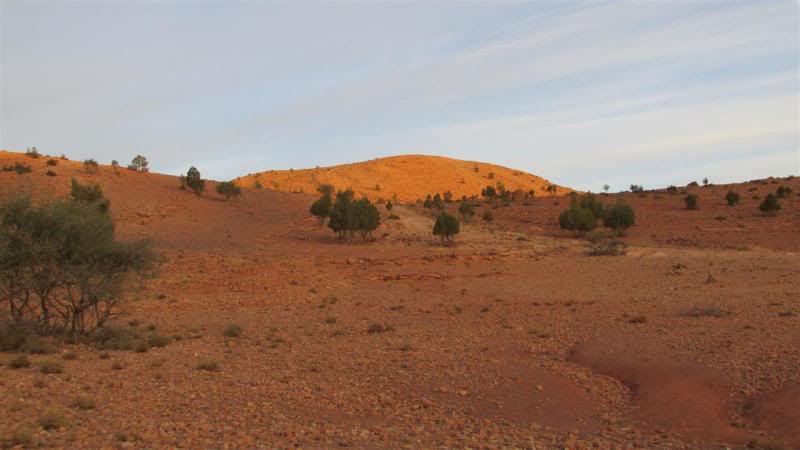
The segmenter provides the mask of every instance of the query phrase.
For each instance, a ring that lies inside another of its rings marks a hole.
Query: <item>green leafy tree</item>
[[[426,197],[426,198],[423,203],[423,207],[428,209],[433,207],[433,202],[430,194],[429,193]]]
[[[34,325],[38,330],[49,332],[63,331],[73,334],[85,334],[105,323],[119,303],[140,280],[154,275],[158,258],[150,245],[142,241],[119,242],[115,238],[111,215],[100,212],[94,203],[74,200],[60,200],[35,206],[26,198],[13,198],[0,204],[0,305],[14,323]]]
[[[326,218],[330,212],[332,205],[332,198],[327,195],[323,195],[313,203],[310,208],[310,213],[318,218],[320,225],[323,225]]]
[[[606,208],[603,220],[604,227],[610,228],[619,236],[623,235],[627,229],[635,224],[635,214],[633,208],[622,200],[620,199],[617,203]]]
[[[197,195],[202,195],[205,190],[205,180],[201,179],[201,174],[198,169],[193,166],[187,171],[187,175],[181,178],[181,182],[182,188],[184,185]]]
[[[217,184],[216,188],[216,192],[224,197],[228,200],[234,199],[238,197],[241,193],[241,188],[232,181],[225,181]]]
[[[570,207],[559,215],[559,224],[562,229],[573,231],[579,235],[583,234],[595,228],[597,219],[589,208],[582,208],[578,203],[573,203]]]
[[[595,218],[600,219],[604,218],[604,205],[600,199],[592,192],[580,199],[580,207],[582,208],[591,210]]]
[[[774,215],[783,208],[775,194],[768,194],[759,206],[759,209],[763,212],[768,215]]]
[[[354,192],[349,189],[338,193],[337,192],[335,200],[329,212],[329,219],[328,226],[342,238],[347,238],[348,242],[352,242],[353,237],[356,232],[360,233],[365,240],[372,237],[372,232],[378,227],[380,220],[380,215],[377,209],[366,197],[358,200],[354,200]]]
[[[380,225],[380,214],[376,206],[372,204],[368,198],[364,197],[355,202],[355,210],[356,218],[355,222],[356,230],[361,236],[363,240],[373,240],[372,232]]]
[[[456,234],[458,234],[460,230],[460,222],[456,217],[446,212],[441,212],[438,216],[432,231],[433,235],[440,236],[443,244],[447,242],[452,242]]]
[[[146,173],[149,172],[149,164],[146,157],[142,155],[138,155],[134,157],[130,165],[128,165],[128,169],[142,173]]]
[[[432,206],[436,209],[444,209],[444,203],[440,194],[436,193],[433,198]]]
[[[630,187],[630,191],[633,193],[641,193],[645,190],[644,189],[641,185],[632,184]]]

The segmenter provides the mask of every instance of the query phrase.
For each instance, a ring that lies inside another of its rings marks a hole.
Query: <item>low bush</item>
[[[783,208],[782,207],[776,196],[773,194],[768,194],[764,199],[762,203],[759,205],[759,209],[764,213],[768,215],[774,215]]]
[[[488,223],[493,221],[494,220],[494,216],[492,212],[489,210],[485,210],[483,214],[482,215],[482,219],[486,222]]]
[[[688,194],[684,199],[684,201],[686,205],[686,209],[691,210],[697,210],[698,208],[698,196],[694,194]]]
[[[626,203],[621,198],[616,204],[612,205],[606,209],[603,219],[604,226],[611,229],[619,236],[623,235],[627,229],[635,224],[635,213],[632,207]]]
[[[46,431],[48,431],[61,428],[66,427],[67,423],[66,419],[60,411],[56,409],[49,409],[39,418],[38,422],[41,427]]]
[[[7,362],[7,366],[12,369],[28,368],[31,364],[27,356],[28,355],[18,355]]]
[[[740,203],[740,195],[737,193],[733,191],[729,191],[726,195],[726,200],[729,206],[734,206]]]
[[[581,207],[577,203],[573,203],[570,207],[559,215],[559,226],[563,229],[572,231],[579,235],[583,234],[594,229],[596,225],[597,220],[590,209]]]
[[[199,361],[196,367],[198,370],[209,371],[215,371],[219,370],[219,364],[215,361],[206,359],[204,360]]]
[[[64,369],[63,365],[61,363],[54,361],[43,361],[38,364],[40,368],[41,373],[46,374],[58,374],[63,373]]]
[[[238,337],[242,334],[243,330],[242,327],[236,324],[229,324],[225,329],[223,333],[224,336],[230,338],[234,338]]]
[[[224,197],[228,200],[234,199],[238,197],[241,193],[241,188],[231,181],[225,181],[217,184],[216,188],[216,192]]]

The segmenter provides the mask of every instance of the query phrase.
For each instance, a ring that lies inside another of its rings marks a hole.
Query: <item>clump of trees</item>
[[[128,166],[128,169],[136,172],[145,173],[149,172],[149,164],[146,157],[141,155],[137,155]]]
[[[456,217],[446,212],[442,212],[438,215],[432,231],[433,235],[440,236],[442,243],[452,242],[456,234],[460,233],[460,222]]]
[[[619,236],[623,235],[627,229],[635,224],[635,211],[620,196],[615,204],[607,207],[603,204],[599,197],[594,194],[590,193],[578,200],[577,194],[573,195],[571,205],[559,215],[559,224],[562,229],[573,231],[578,235],[582,235],[594,229],[598,221],[602,221],[603,225]]]
[[[181,189],[185,189],[188,188],[197,195],[202,195],[205,190],[205,180],[202,179],[199,170],[193,166],[188,169],[186,176],[180,176]]]
[[[241,193],[241,188],[232,181],[225,181],[217,184],[216,188],[216,192],[224,197],[228,200],[234,199],[238,197]]]
[[[348,189],[337,193],[328,213],[328,226],[341,238],[345,238],[348,242],[352,242],[353,238],[356,233],[360,234],[363,240],[373,240],[372,232],[377,228],[380,222],[380,214],[377,208],[366,197],[356,200],[353,190]]]
[[[323,225],[330,212],[333,202],[332,197],[330,193],[325,193],[317,200],[311,205],[310,209],[310,213],[318,218],[320,225]]]
[[[0,309],[7,311],[7,318],[18,326],[31,327],[40,332],[61,332],[75,335],[88,333],[106,322],[118,304],[138,281],[154,275],[158,257],[149,244],[143,241],[121,242],[116,240],[111,215],[97,206],[104,198],[96,199],[98,190],[78,188],[70,198],[35,206],[27,197],[16,197],[0,203]]]
[[[775,194],[768,194],[759,206],[759,209],[764,213],[768,215],[774,215],[783,208]]]

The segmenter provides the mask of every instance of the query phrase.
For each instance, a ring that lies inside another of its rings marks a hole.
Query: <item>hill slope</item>
[[[481,189],[501,182],[507,189],[513,191],[519,189],[526,191],[533,189],[538,197],[547,195],[546,189],[550,182],[543,178],[531,174],[497,165],[435,156],[413,155],[402,155],[349,164],[311,169],[293,170],[274,170],[241,177],[236,182],[245,187],[253,187],[258,181],[263,187],[280,191],[314,193],[320,184],[330,184],[339,189],[351,188],[359,195],[363,195],[375,200],[396,198],[403,202],[412,202],[418,199],[424,199],[428,194],[443,193],[449,190],[456,199],[465,196],[480,195]],[[571,189],[558,186],[556,191],[560,195],[568,193]]]

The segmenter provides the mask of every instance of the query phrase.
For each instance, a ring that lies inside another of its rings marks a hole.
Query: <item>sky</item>
[[[710,2],[442,2],[438,3],[94,2],[4,2],[0,3],[0,148],[21,151],[32,145],[44,153],[127,163],[137,154],[147,155],[153,171],[178,174],[195,165],[207,179],[228,179],[256,171],[333,165],[398,154],[428,154],[495,163],[527,171],[580,190],[625,189],[632,184],[655,188],[704,178],[720,183],[800,173],[800,7],[796,1]]]

